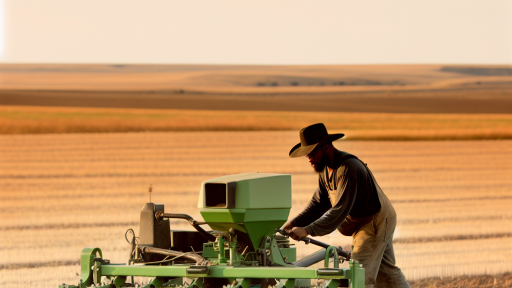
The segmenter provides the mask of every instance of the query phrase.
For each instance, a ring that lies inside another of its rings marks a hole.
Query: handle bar
[[[331,246],[331,245],[316,240],[308,237],[305,237],[297,241],[302,241],[308,244],[310,243],[315,245],[326,249]],[[338,254],[347,260],[350,260],[351,256],[351,253],[343,250],[342,249],[341,247],[336,247]],[[274,230],[284,236],[289,236],[287,232],[283,229],[279,229],[277,228]]]

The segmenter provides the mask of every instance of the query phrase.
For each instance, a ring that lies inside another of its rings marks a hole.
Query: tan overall
[[[352,249],[352,258],[359,261],[365,269],[365,287],[410,287],[401,270],[395,264],[395,260],[392,239],[396,224],[396,213],[391,203],[381,189],[372,175],[378,195],[381,206],[379,212],[375,214],[372,220],[360,228],[353,234]]]

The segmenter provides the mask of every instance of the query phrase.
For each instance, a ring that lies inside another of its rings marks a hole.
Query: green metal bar
[[[336,279],[331,279],[333,280],[330,280],[328,285],[326,286],[329,288],[335,288],[339,287],[340,283],[340,280]],[[357,286],[351,286],[354,287],[359,287]]]
[[[279,265],[284,266],[292,266],[291,264],[287,264],[284,260],[280,250],[277,243],[275,236],[272,240],[270,247],[269,247],[266,249],[270,248],[270,257],[272,261],[273,262]]]
[[[251,279],[242,279],[242,281],[239,281],[238,284],[237,284],[232,288],[249,288],[251,283]]]
[[[101,265],[101,274],[105,276],[131,276],[154,277],[160,276],[165,277],[186,277],[187,275],[186,269],[190,266],[181,265],[165,266],[139,265]]]
[[[121,287],[124,283],[125,285],[126,279],[128,277],[124,276],[120,276],[116,277],[114,281],[113,281],[116,286],[117,287]]]
[[[95,259],[97,252],[101,258],[102,257],[102,253],[100,248],[89,248],[87,247],[82,250],[81,255],[81,277],[82,283],[80,288],[84,288],[92,285],[93,283],[93,278],[91,274],[91,268],[94,264],[94,257]],[[95,271],[93,272],[99,273],[99,271]],[[100,276],[101,278],[101,274],[100,272]]]
[[[227,261],[225,257],[225,250],[224,243],[224,239],[221,235],[219,238],[218,236],[219,253],[219,258],[218,256],[219,262],[220,263],[226,263]]]
[[[151,282],[146,285],[142,287],[145,288],[150,288],[154,287],[155,288],[160,288],[164,283],[165,285],[165,281],[159,277],[155,277],[152,282]]]
[[[350,272],[350,278],[352,282],[352,287],[365,287],[365,270],[359,262],[353,259],[352,258],[349,262]]]
[[[204,279],[202,278],[198,278],[194,280],[186,287],[192,288],[196,288],[194,287],[201,288],[202,288],[204,283]]]
[[[328,268],[329,266],[329,257],[332,250],[334,250],[334,268],[339,268],[339,261],[338,254],[337,250],[335,246],[329,246],[326,251],[324,265],[324,267]]]
[[[287,280],[284,285],[284,287],[289,288],[294,288],[295,284],[295,279],[287,279]]]
[[[211,269],[209,277],[226,278],[276,278],[280,279],[283,278],[310,278],[312,279],[317,278],[316,268],[305,268],[299,267],[295,268],[275,267],[215,267],[215,269]]]
[[[211,266],[209,275],[200,277],[217,278],[259,278],[294,279],[315,279],[319,278],[326,279],[345,278],[347,277],[336,275],[318,275],[316,268],[292,267],[235,267],[219,265],[217,266]],[[188,265],[159,266],[147,265],[101,265],[101,275],[106,276],[131,276],[154,277],[160,276],[165,277],[187,277],[194,278],[199,275],[187,274]],[[343,275],[347,275],[348,269],[344,269]]]

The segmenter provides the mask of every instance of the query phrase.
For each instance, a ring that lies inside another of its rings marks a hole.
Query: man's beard
[[[318,163],[311,163],[311,165],[315,171],[319,173],[322,172],[327,164],[327,160],[328,160],[325,154],[323,154],[322,157]]]
[[[322,163],[315,163],[317,164],[313,165],[312,166],[316,173],[317,172],[319,173],[323,171],[326,165]]]

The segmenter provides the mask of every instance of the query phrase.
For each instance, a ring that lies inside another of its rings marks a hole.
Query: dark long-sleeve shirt
[[[354,218],[364,218],[372,216],[379,211],[381,207],[373,178],[368,169],[360,160],[354,157],[343,161],[343,157],[350,154],[342,151],[335,150],[333,170],[330,179],[327,166],[319,175],[319,186],[314,193],[312,198],[307,207],[291,222],[297,227],[304,227],[309,234],[313,236],[322,236],[330,233],[340,226],[348,215]]]

